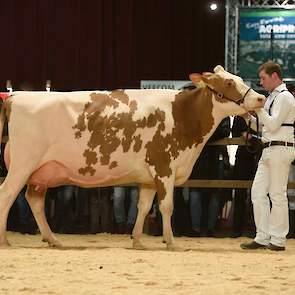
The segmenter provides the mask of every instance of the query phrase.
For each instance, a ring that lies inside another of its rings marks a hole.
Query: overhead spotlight
[[[214,2],[210,4],[210,9],[211,11],[215,11],[218,7],[216,3]]]

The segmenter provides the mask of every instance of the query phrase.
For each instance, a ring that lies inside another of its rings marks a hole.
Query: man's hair
[[[282,79],[282,75],[281,66],[279,64],[272,61],[267,61],[258,68],[258,73],[259,73],[263,70],[264,70],[266,74],[271,75],[274,73],[278,73],[277,74],[280,79]]]

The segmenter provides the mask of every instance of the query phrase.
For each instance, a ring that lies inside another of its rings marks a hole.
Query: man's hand
[[[243,132],[242,134],[242,138],[243,137],[247,140],[248,139],[249,141],[252,137],[250,131],[249,133],[247,132]]]

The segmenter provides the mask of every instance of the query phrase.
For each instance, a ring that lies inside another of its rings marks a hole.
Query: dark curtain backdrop
[[[44,89],[46,79],[52,80],[52,89],[63,90],[129,88],[139,87],[140,79],[188,79],[188,73],[212,70],[215,65],[224,63],[224,42],[225,14],[224,1],[217,1],[224,6],[217,12],[213,13],[208,10],[209,1],[201,0],[0,0],[0,30],[1,34],[0,57],[0,88],[5,87],[6,80],[11,79],[15,90],[27,85],[35,89]]]

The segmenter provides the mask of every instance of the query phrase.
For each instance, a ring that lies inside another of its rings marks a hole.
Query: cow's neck
[[[175,122],[175,134],[178,138],[182,149],[194,146],[196,147],[200,145],[203,146],[219,124],[223,118],[219,113],[217,116],[213,107],[212,94],[206,87],[191,91],[185,91],[178,94],[173,105],[173,115]]]

